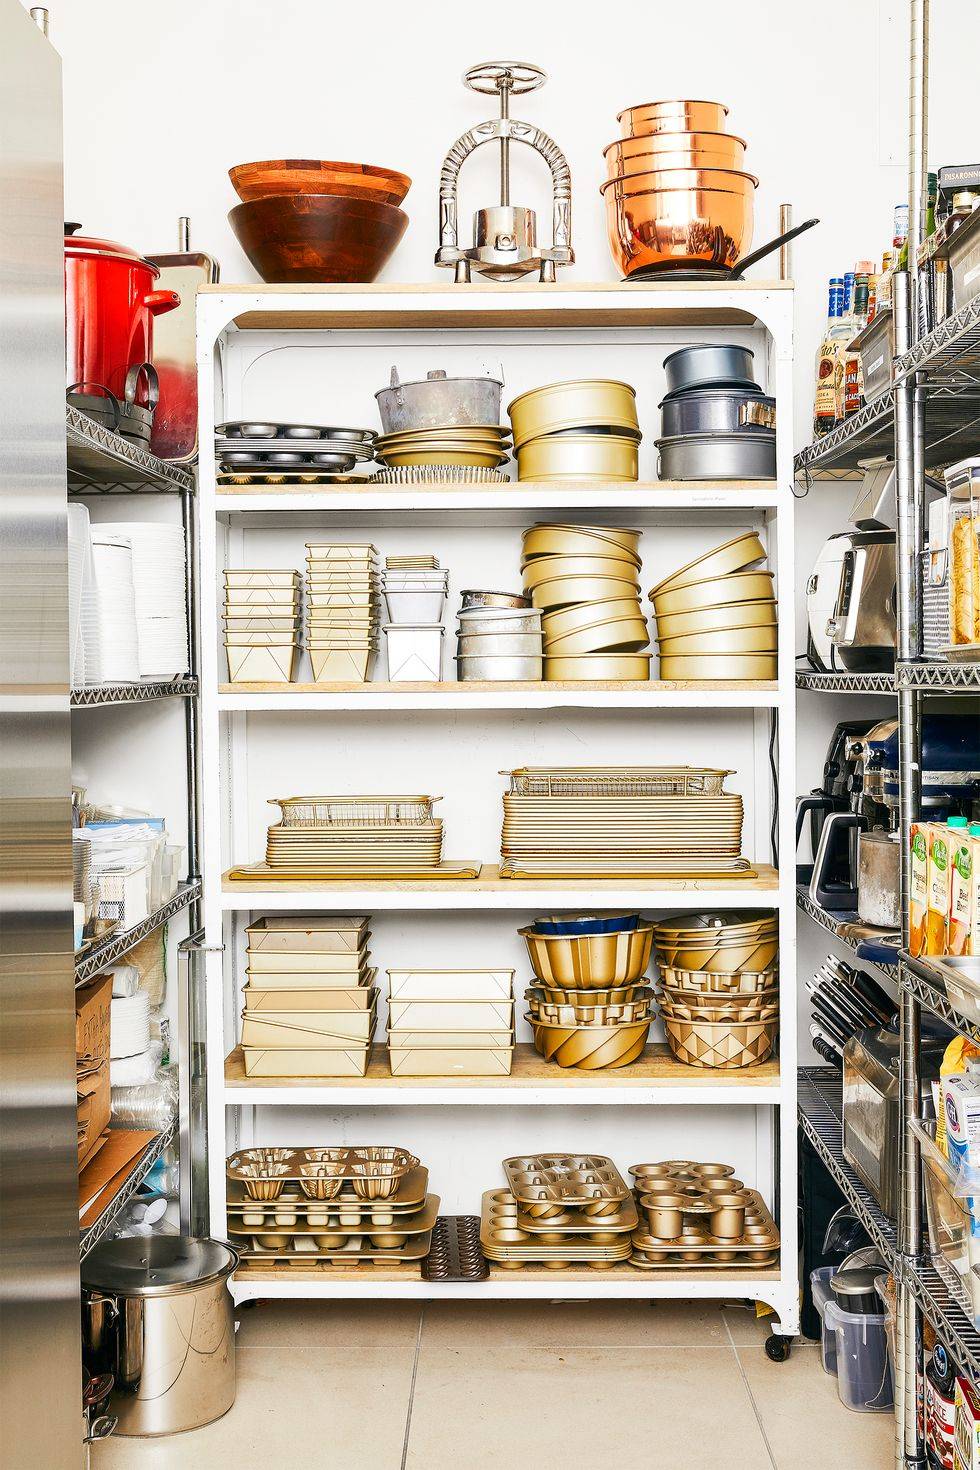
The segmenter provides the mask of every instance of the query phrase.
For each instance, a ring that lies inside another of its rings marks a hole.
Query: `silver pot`
[[[705,433],[731,434],[775,430],[775,399],[759,392],[742,389],[719,388],[685,392],[665,398],[660,405],[662,412],[662,433],[665,438]]]
[[[391,370],[391,386],[376,393],[384,434],[470,425],[498,426],[503,380],[486,377],[448,377],[443,370],[430,371],[425,380],[401,383],[394,366]]]
[[[771,479],[776,475],[776,454],[775,435],[773,431],[756,430],[734,434],[704,434],[665,438],[656,441],[659,454],[659,475],[664,480],[704,479],[709,480]]]
[[[493,591],[473,590],[462,590],[461,595],[461,606],[464,611],[474,608],[504,608],[508,609],[531,608],[530,599],[523,594]]]
[[[756,387],[753,377],[753,353],[751,349],[731,344],[697,344],[674,351],[663,360],[669,394],[680,390],[720,385],[737,386],[752,388]]]
[[[859,833],[858,841],[858,913],[862,922],[885,929],[898,929],[902,923],[901,900],[901,847],[898,836],[877,831]]]
[[[232,1246],[212,1239],[162,1235],[116,1239],[97,1246],[82,1262],[84,1353],[91,1370],[111,1372],[115,1380],[110,1401],[120,1435],[156,1437],[202,1426],[228,1412],[235,1400],[235,1337],[232,1299],[227,1282],[239,1259]]]

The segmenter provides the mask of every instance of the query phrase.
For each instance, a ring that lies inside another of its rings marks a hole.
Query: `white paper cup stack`
[[[139,672],[141,679],[168,680],[189,670],[186,604],[185,530],[180,525],[140,522],[107,523],[96,529],[126,537],[131,543]]]
[[[97,596],[95,631],[100,660],[99,679],[106,683],[135,683],[139,681],[139,658],[133,578],[132,546],[128,537],[108,532],[96,525],[91,534]]]

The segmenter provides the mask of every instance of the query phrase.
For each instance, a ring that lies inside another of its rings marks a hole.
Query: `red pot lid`
[[[152,272],[155,277],[159,276],[159,270],[132,248],[115,241],[80,235],[73,233],[81,227],[75,222],[65,222],[65,235],[64,239],[66,256],[77,258],[92,257],[112,258],[137,264]]]

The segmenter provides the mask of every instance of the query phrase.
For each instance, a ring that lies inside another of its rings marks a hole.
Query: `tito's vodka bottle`
[[[836,421],[836,394],[835,383],[837,359],[847,332],[841,331],[844,324],[844,277],[836,277],[829,280],[828,317],[825,333],[817,352],[816,361],[816,378],[814,408],[814,437],[820,437],[833,429]]]

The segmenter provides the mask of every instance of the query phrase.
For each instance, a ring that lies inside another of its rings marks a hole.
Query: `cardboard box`
[[[90,1057],[99,1061],[108,1060],[110,1047],[110,1027],[112,984],[112,975],[102,975],[95,978],[75,990],[76,1030],[76,1058]]]
[[[112,976],[97,976],[75,991],[76,1023],[76,1057],[79,1063],[76,1079],[78,1123],[87,1125],[85,1135],[78,1147],[78,1162],[79,1170],[97,1152],[104,1142],[111,1115],[111,1091],[109,1071],[109,1059]]]

